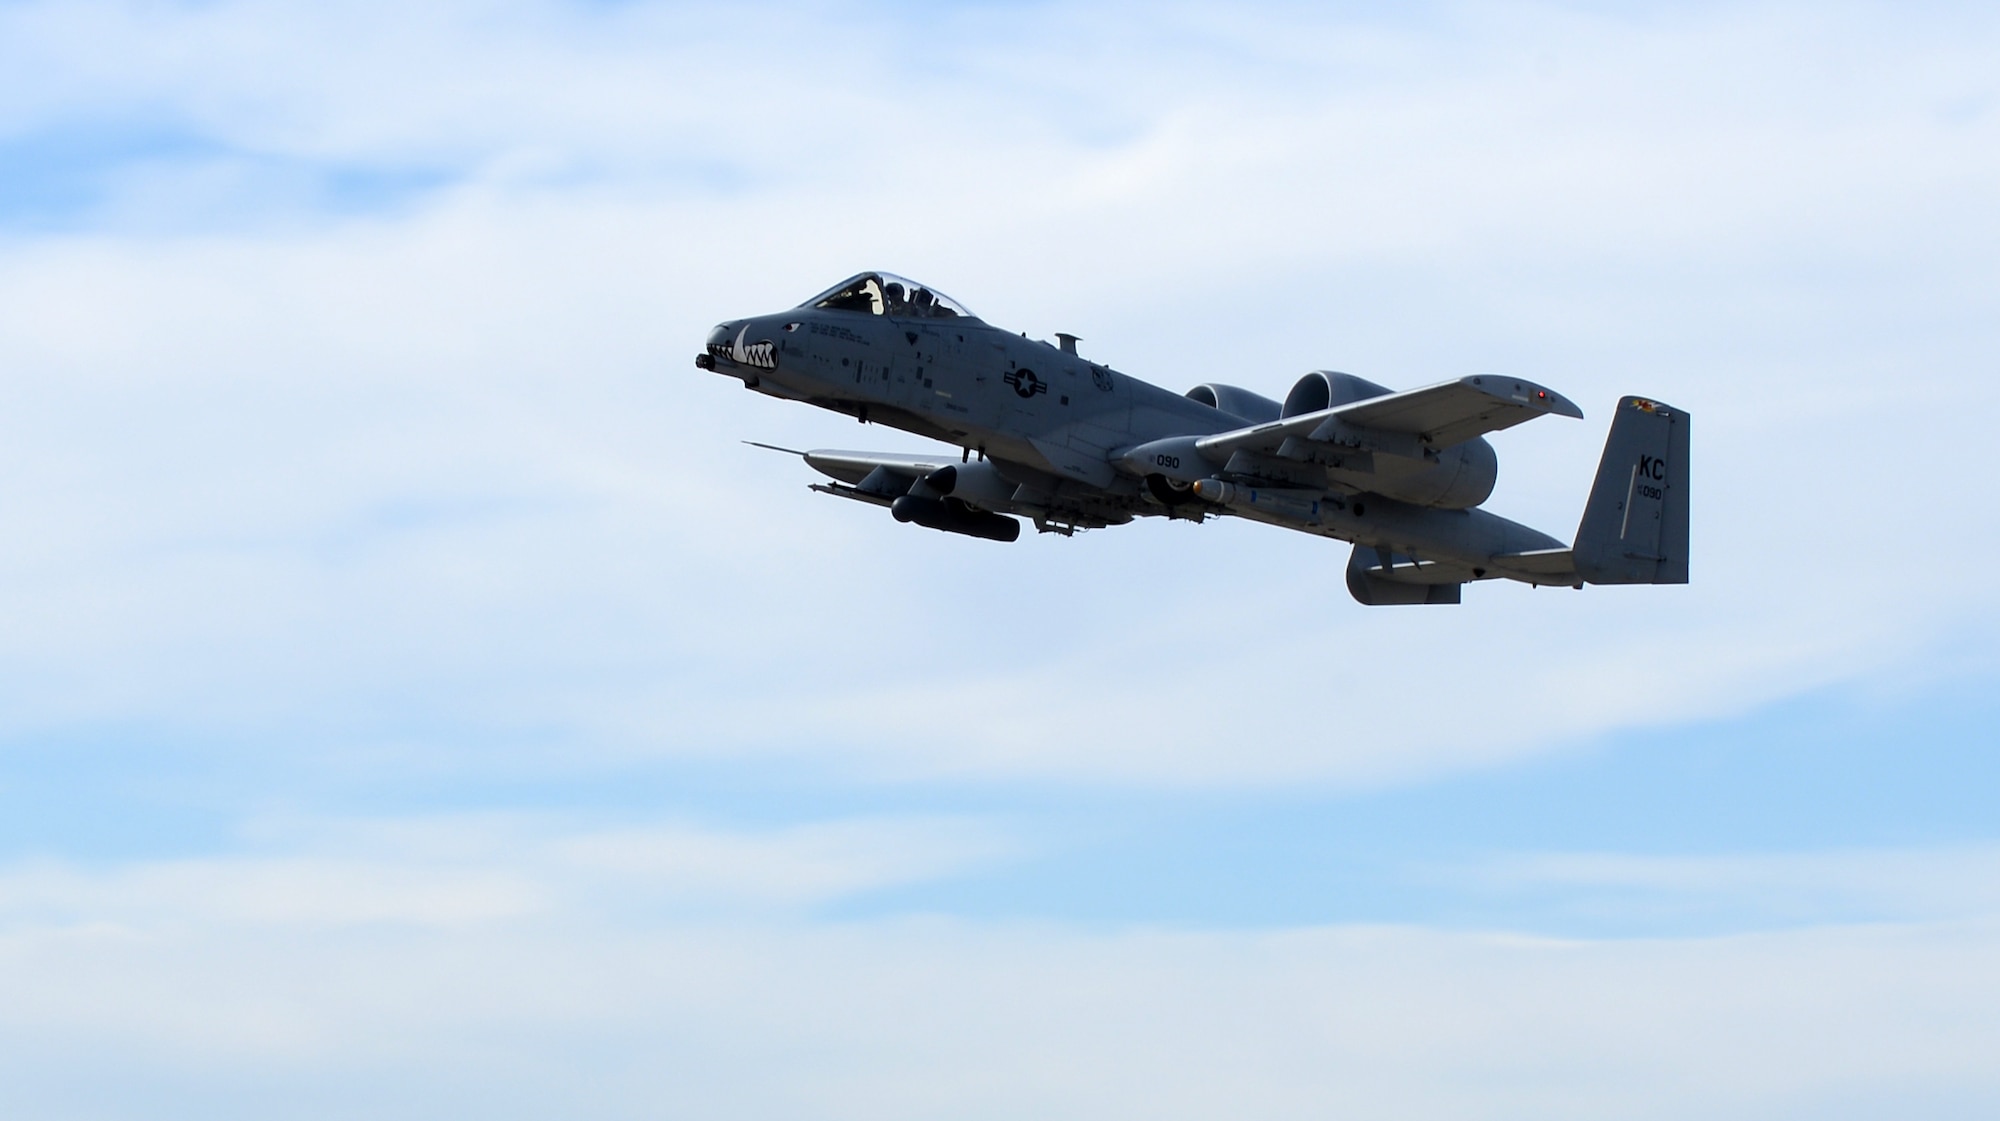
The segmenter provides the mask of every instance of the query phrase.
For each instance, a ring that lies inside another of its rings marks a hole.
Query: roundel
[[[1004,380],[1013,387],[1017,395],[1025,399],[1047,391],[1047,386],[1032,370],[1024,368],[1006,373]]]

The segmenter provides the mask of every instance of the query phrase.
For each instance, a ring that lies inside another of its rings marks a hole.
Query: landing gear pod
[[[1346,572],[1346,582],[1352,596],[1361,604],[1371,606],[1460,604],[1463,584],[1459,582],[1427,582],[1422,565],[1412,558],[1357,544],[1354,548]]]
[[[1020,523],[1011,518],[985,511],[975,510],[956,500],[948,498],[939,499],[907,494],[895,499],[891,505],[891,512],[897,521],[916,524],[937,530],[1005,542],[1016,541],[1020,534]]]

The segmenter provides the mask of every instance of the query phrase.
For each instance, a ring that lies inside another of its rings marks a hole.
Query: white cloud
[[[1497,858],[1473,870],[1473,882],[1485,890],[1509,894],[1538,893],[1554,898],[1559,911],[1640,919],[1725,915],[1737,924],[1873,919],[1966,919],[2000,915],[2000,847],[1977,845],[1950,849],[1867,850],[1723,856],[1640,856],[1612,853],[1529,854]]]
[[[8,1098],[22,1115],[150,1116],[162,1092],[215,1118],[265,1113],[275,1092],[294,1116],[419,1116],[468,1110],[496,1116],[541,1115],[561,1103],[607,1117],[728,1111],[732,1116],[1101,1116],[1107,1109],[1166,1117],[1322,1115],[1327,1109],[1408,1117],[1884,1117],[1914,1099],[1947,1115],[1976,1116],[2000,1095],[1991,1070],[2000,957],[1991,924],[1836,929],[1689,941],[1565,942],[1399,928],[1343,928],[1272,933],[1104,932],[922,920],[807,927],[731,923],[612,930],[586,923],[508,923],[474,931],[395,927],[366,936],[216,931],[9,930],[0,943],[9,1000],[0,1009]]]
[[[2000,939],[1990,890],[1954,918],[1682,939],[1581,940],[1387,926],[1205,931],[908,917],[827,922],[798,909],[918,878],[953,875],[1008,848],[989,826],[957,821],[860,820],[760,832],[653,827],[608,831],[543,818],[491,816],[355,822],[268,820],[252,828],[246,856],[6,868],[0,885],[0,1099],[18,1116],[156,1116],[161,1095],[210,1117],[267,1115],[275,1099],[293,1116],[544,1115],[559,1103],[605,1117],[727,1112],[734,1116],[1099,1116],[1108,1110],[1170,1117],[1323,1115],[1327,1110],[1408,1117],[1887,1117],[1916,1099],[1941,1116],[1974,1116],[2000,1099],[1989,1057],[2000,1043]],[[1859,852],[1830,857],[1673,861],[1551,856],[1507,868],[1507,885],[1793,892],[1852,884],[1934,916],[1935,892],[1899,890],[1897,877],[1983,891],[1992,853]]]
[[[726,914],[794,911],[873,890],[934,879],[1018,852],[1018,843],[977,822],[945,819],[863,819],[814,823],[756,832],[656,823],[623,827],[518,815],[483,815],[377,822],[271,821],[254,826],[255,854],[140,861],[100,868],[44,859],[0,870],[0,925],[101,927],[109,923],[130,931],[278,924],[336,927],[383,923],[459,927],[499,920],[541,917],[580,908],[596,914],[658,911]]]

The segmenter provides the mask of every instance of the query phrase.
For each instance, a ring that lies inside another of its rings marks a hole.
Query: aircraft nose
[[[711,330],[706,340],[703,353],[698,355],[696,364],[705,369],[714,369],[716,360],[720,359],[727,360],[732,359],[733,344],[741,325],[741,321],[729,321],[717,325]]]
[[[697,356],[697,365],[707,369],[715,369],[717,362],[768,369],[776,367],[777,344],[772,338],[771,323],[764,320],[737,320],[718,324],[710,333],[703,353]]]

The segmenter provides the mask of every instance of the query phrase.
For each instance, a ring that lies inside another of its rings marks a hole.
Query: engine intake
[[[1280,418],[1281,405],[1276,401],[1242,388],[1220,383],[1204,383],[1188,391],[1184,396],[1197,402],[1255,423],[1262,423]]]
[[[1314,371],[1301,378],[1290,391],[1282,407],[1280,418],[1288,418],[1391,393],[1390,389],[1354,375],[1331,371]]]

